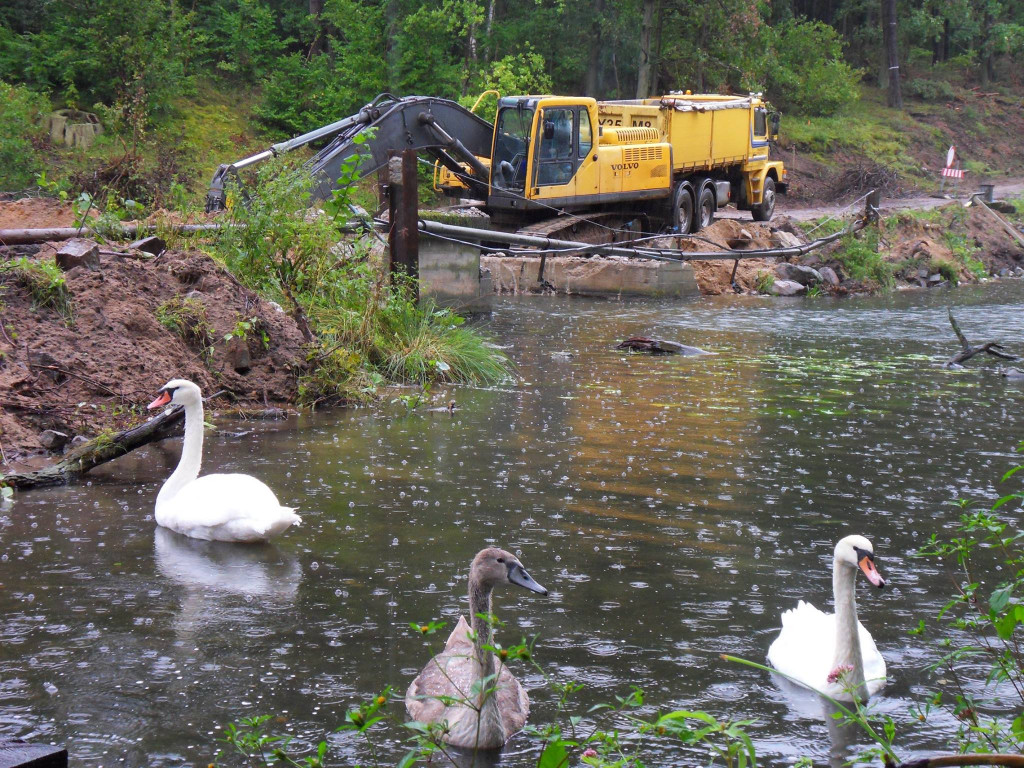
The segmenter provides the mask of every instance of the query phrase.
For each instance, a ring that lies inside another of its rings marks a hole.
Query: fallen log
[[[84,227],[39,228],[33,229],[0,229],[0,245],[17,245],[32,244],[66,240],[82,236],[82,233],[91,231],[88,225]],[[186,233],[192,233],[214,231],[221,229],[221,224],[209,223],[211,224],[173,224],[166,227],[172,231]],[[121,225],[120,234],[125,238],[134,237],[154,229],[154,225],[130,223]]]
[[[635,351],[648,352],[655,355],[672,354],[680,354],[690,356],[712,354],[702,349],[663,339],[656,339],[639,336],[635,336],[626,339],[614,348],[619,349],[629,349]]]
[[[984,352],[1005,360],[1016,361],[1021,359],[1017,356],[1003,352],[1004,347],[997,342],[989,342],[973,347],[966,338],[952,314],[952,310],[948,308],[948,316],[954,332],[962,345],[962,350],[951,358],[945,364],[946,368],[960,367],[965,362],[976,355]]]
[[[184,412],[183,408],[175,408],[164,412],[147,422],[112,435],[103,434],[72,449],[57,463],[38,470],[11,473],[0,476],[0,486],[8,486],[19,490],[68,484],[95,467],[124,455],[135,449],[174,435],[179,424],[183,422]]]

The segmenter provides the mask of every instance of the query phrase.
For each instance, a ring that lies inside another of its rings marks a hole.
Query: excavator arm
[[[386,165],[391,151],[414,149],[425,152],[458,174],[471,190],[486,197],[488,189],[488,168],[478,158],[490,158],[494,126],[455,102],[441,98],[414,96],[401,98],[382,93],[354,115],[281,143],[250,157],[228,164],[220,165],[212,180],[206,201],[207,213],[225,208],[225,184],[229,178],[236,178],[239,170],[321,139],[330,139],[329,143],[305,164],[316,181],[312,195],[317,199],[328,199],[336,186],[343,163],[354,155],[360,158],[358,169],[361,175],[369,174]],[[366,139],[357,143],[356,136],[362,136]],[[471,169],[467,176],[464,165]]]

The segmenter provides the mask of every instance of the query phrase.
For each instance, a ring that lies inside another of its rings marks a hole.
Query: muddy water
[[[928,685],[923,667],[935,652],[906,631],[943,604],[949,583],[937,567],[910,554],[956,518],[950,502],[962,496],[993,498],[1024,426],[1024,388],[990,374],[988,360],[958,372],[936,365],[955,349],[944,308],[952,302],[967,336],[1019,342],[1024,332],[1024,285],[1002,284],[942,293],[841,301],[709,300],[663,303],[536,299],[500,303],[486,328],[517,362],[520,382],[488,390],[457,390],[457,413],[406,412],[403,405],[328,413],[283,424],[219,423],[232,434],[209,438],[205,469],[253,472],[302,511],[305,523],[272,546],[252,548],[189,541],[155,528],[150,517],[156,490],[177,459],[177,444],[160,445],[110,468],[87,486],[22,495],[0,520],[0,734],[67,743],[77,766],[204,766],[215,756],[221,726],[244,715],[275,714],[276,726],[307,746],[341,722],[347,707],[391,685],[402,692],[427,656],[409,621],[452,620],[464,609],[467,561],[491,541],[518,552],[533,576],[551,591],[547,598],[511,588],[496,596],[504,643],[537,634],[536,659],[552,679],[585,683],[576,712],[642,686],[648,709],[705,709],[723,718],[756,718],[750,730],[766,763],[788,763],[805,754],[822,763],[850,736],[832,732],[818,700],[781,688],[767,674],[718,660],[721,652],[763,661],[783,610],[805,597],[825,609],[830,601],[830,551],[835,539],[854,531],[871,537],[891,590],[858,589],[862,617],[887,660],[892,681],[877,705],[900,719]],[[611,349],[617,340],[636,333],[664,336],[716,352],[700,358],[630,356]],[[555,700],[537,671],[519,671],[533,698],[533,723],[553,717]],[[899,742],[905,756],[940,746],[947,722],[912,729]],[[336,766],[370,761],[366,746],[348,735],[330,736]],[[522,734],[510,743],[501,764],[522,767],[537,759],[537,743]],[[683,745],[655,745],[649,764],[682,764],[695,758]],[[404,753],[401,731],[381,733],[385,764]]]

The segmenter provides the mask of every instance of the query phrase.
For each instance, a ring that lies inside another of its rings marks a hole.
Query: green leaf
[[[558,740],[547,743],[537,763],[537,768],[564,768],[568,765],[569,759],[568,753],[562,740]]]

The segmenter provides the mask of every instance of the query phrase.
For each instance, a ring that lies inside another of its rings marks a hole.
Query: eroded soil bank
[[[63,274],[63,301],[42,301],[33,263],[52,262],[59,244],[46,244],[29,256],[23,249],[0,249],[0,261],[7,264],[0,277],[0,443],[5,463],[46,452],[59,453],[64,443],[79,435],[90,437],[137,421],[155,392],[165,381],[178,376],[196,381],[207,395],[223,391],[209,406],[214,409],[263,409],[286,406],[294,402],[305,360],[302,335],[290,316],[244,287],[204,253],[167,250],[152,259],[143,254],[114,255],[115,246],[103,245],[98,265],[74,267]]]

